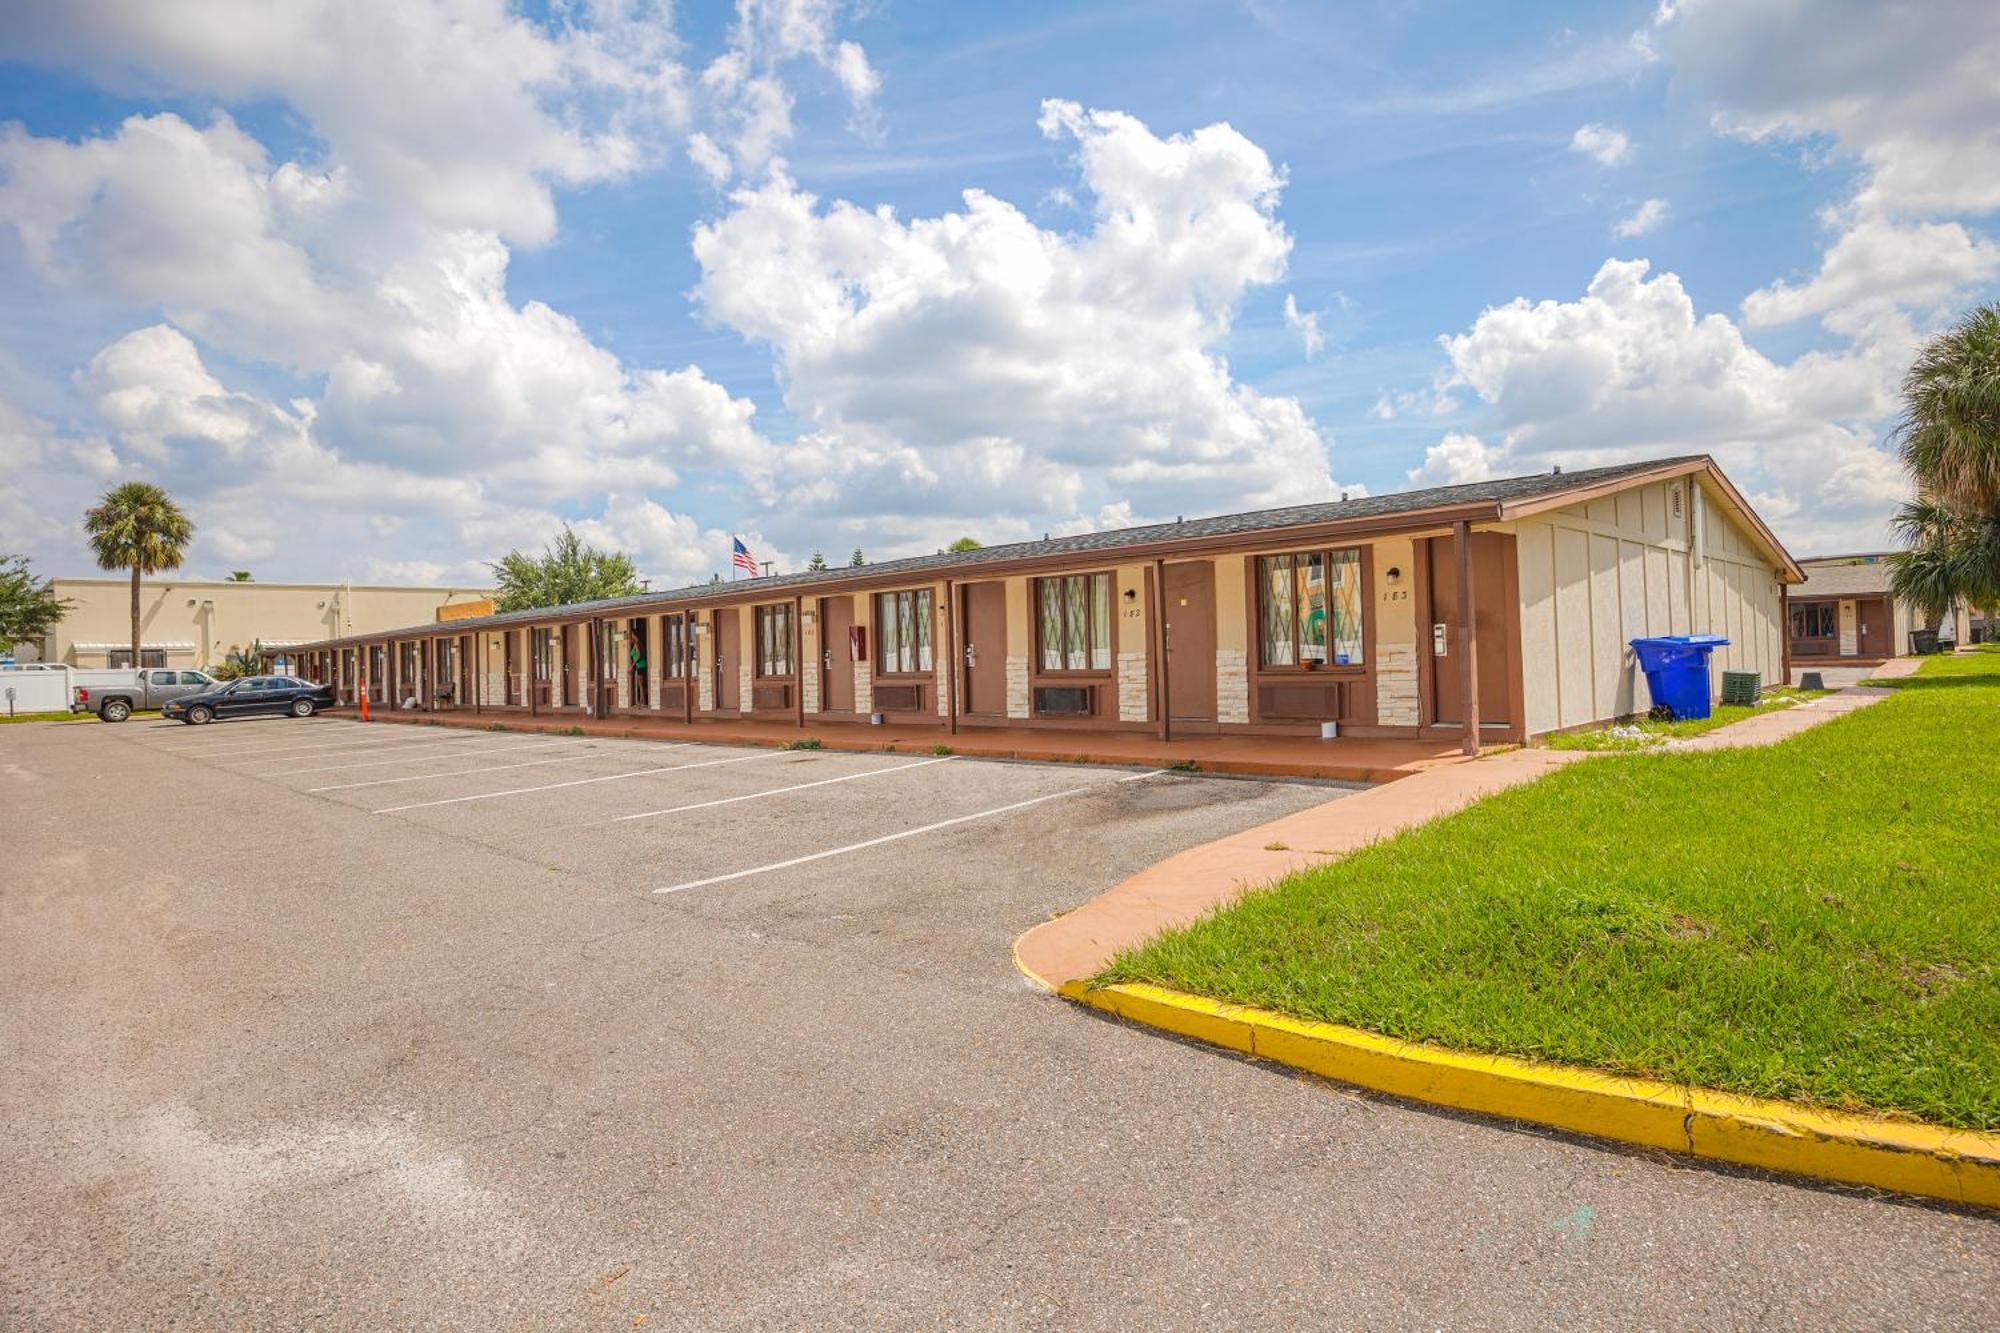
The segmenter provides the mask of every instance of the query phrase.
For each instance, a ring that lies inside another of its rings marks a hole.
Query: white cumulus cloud
[[[1618,128],[1601,124],[1592,123],[1581,126],[1574,132],[1569,145],[1570,149],[1591,158],[1604,167],[1615,166],[1627,160],[1631,152],[1631,142],[1626,132]]]
[[[1162,138],[1131,116],[1052,101],[1043,107],[1043,132],[1074,147],[1092,224],[1080,234],[1043,230],[1013,204],[971,189],[960,212],[904,221],[888,209],[822,202],[781,175],[737,191],[724,215],[696,230],[697,297],[710,316],[775,352],[790,409],[815,428],[786,452],[787,506],[837,516],[859,532],[877,524],[918,544],[979,516],[995,536],[1036,533],[1122,500],[1146,516],[1323,498],[1334,488],[1322,435],[1294,398],[1267,396],[1234,380],[1214,348],[1227,334],[1246,291],[1281,280],[1292,240],[1274,213],[1283,175],[1257,146],[1224,124]]]
[[[1849,352],[1807,354],[1781,365],[1750,346],[1734,323],[1721,314],[1699,315],[1679,279],[1669,272],[1650,277],[1646,261],[1607,261],[1578,300],[1515,301],[1484,311],[1466,332],[1441,339],[1454,379],[1485,404],[1500,438],[1491,446],[1461,436],[1434,447],[1418,474],[1433,480],[1490,472],[1538,471],[1556,463],[1579,467],[1649,457],[1710,453],[1745,490],[1786,498],[1793,510],[1782,535],[1806,550],[1875,545],[1885,540],[1885,514],[1906,491],[1902,476],[1873,425],[1893,410],[1895,384],[1915,336],[1907,324],[1886,320]]]
[[[1666,201],[1658,198],[1648,198],[1636,207],[1633,212],[1617,222],[1613,228],[1614,235],[1623,238],[1630,238],[1644,235],[1655,229],[1665,218],[1668,208]]]

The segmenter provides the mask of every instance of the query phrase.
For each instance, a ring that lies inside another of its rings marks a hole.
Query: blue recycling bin
[[[1653,705],[1667,707],[1675,720],[1706,718],[1711,715],[1709,657],[1714,648],[1730,642],[1720,635],[1677,635],[1639,638],[1630,641],[1646,678]]]

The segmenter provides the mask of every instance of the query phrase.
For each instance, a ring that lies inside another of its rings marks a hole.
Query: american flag
[[[733,538],[733,547],[732,566],[734,570],[742,570],[752,577],[757,577],[759,568],[750,551],[740,538]]]

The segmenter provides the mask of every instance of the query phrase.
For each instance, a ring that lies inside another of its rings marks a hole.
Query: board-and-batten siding
[[[1718,691],[1720,669],[1757,669],[1768,683],[1779,683],[1783,648],[1778,585],[1772,563],[1743,529],[1686,478],[1641,487],[1516,522],[1526,723],[1533,734],[1644,712],[1651,700],[1628,643],[1635,636],[1720,632],[1732,641],[1716,655]],[[1701,531],[1698,560],[1695,539],[1697,521]]]

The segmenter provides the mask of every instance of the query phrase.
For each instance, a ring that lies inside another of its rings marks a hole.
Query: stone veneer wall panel
[[[1246,654],[1239,649],[1218,648],[1217,653],[1217,699],[1218,721],[1222,723],[1246,724],[1250,721],[1248,672]]]

